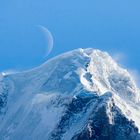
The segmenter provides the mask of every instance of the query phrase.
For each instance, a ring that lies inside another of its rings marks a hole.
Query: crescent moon
[[[52,34],[51,33],[47,28],[41,25],[38,26],[44,34],[46,39],[47,39],[47,47],[45,55],[46,58],[52,51],[54,43]]]

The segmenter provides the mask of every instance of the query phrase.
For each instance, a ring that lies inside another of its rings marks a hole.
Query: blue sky
[[[23,69],[28,69],[39,65],[48,59],[59,54],[73,49],[80,48],[85,48],[90,47],[99,49],[107,51],[112,55],[123,56],[122,63],[127,67],[140,71],[140,7],[140,1],[138,0],[94,0],[72,0],[68,1],[64,0],[16,0],[8,1],[10,0],[5,0],[0,2],[0,71],[6,70]],[[52,52],[48,57],[49,58],[44,58],[47,45],[44,36],[40,30],[36,25],[41,25],[45,26],[52,32],[54,39],[54,48]]]

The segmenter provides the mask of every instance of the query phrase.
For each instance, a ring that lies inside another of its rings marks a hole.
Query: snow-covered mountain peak
[[[100,95],[101,95],[109,91],[126,100],[134,102],[139,102],[139,100],[140,92],[135,83],[133,79],[130,75],[127,70],[120,67],[112,58],[107,52],[103,52],[99,50],[89,48],[87,49],[79,49],[68,52],[58,56],[48,61],[42,65],[32,70],[20,73],[13,74],[9,75],[4,75],[5,79],[6,79],[13,82],[13,88],[14,86],[14,81],[16,81],[16,83],[20,83],[20,86],[25,86],[21,89],[28,88],[34,86],[34,89],[32,89],[32,92],[42,91],[43,92],[56,92],[68,94],[75,95],[77,94],[77,90],[79,90],[84,87],[87,90],[92,92],[96,92]],[[11,91],[15,92],[14,90]]]
[[[42,65],[34,69],[20,73],[10,74],[5,74],[0,76],[0,124],[1,122],[0,131],[0,139],[7,140],[7,139],[12,140],[18,139],[27,140],[40,140],[38,139],[47,140],[75,140],[84,139],[91,140],[96,139],[100,140],[104,139],[108,139],[112,140],[114,137],[118,140],[120,139],[135,140],[139,139],[140,137],[138,130],[140,127],[140,113],[139,115],[140,107],[139,98],[140,94],[139,90],[136,86],[135,82],[126,69],[121,68],[111,57],[108,53],[98,50],[89,48],[87,49],[79,49],[68,52],[49,60]],[[118,131],[122,132],[118,135]]]
[[[115,93],[123,98],[137,102],[139,101],[139,99],[140,93],[138,88],[137,88],[135,83],[133,79],[127,70],[120,67],[111,57],[108,53],[100,51],[101,50],[87,49],[81,49],[80,52],[82,52],[83,56],[87,56],[89,59],[88,63],[86,68],[79,68],[79,70],[78,71],[80,76],[81,82],[85,87],[87,90],[92,91],[96,91],[101,94],[103,94],[108,91],[111,91]]]

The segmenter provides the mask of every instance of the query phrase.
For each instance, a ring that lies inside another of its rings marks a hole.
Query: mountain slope
[[[37,68],[26,72],[8,75],[1,75],[0,78],[0,130],[0,139],[5,140],[59,140],[91,140],[95,139],[100,140],[113,140],[111,139],[120,140],[139,140],[140,136],[139,132],[140,128],[140,92],[129,73],[118,65],[107,53],[92,49],[78,49],[73,51],[72,51],[56,57],[48,61],[44,64]]]

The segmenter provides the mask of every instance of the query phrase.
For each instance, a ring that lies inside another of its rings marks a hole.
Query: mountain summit
[[[89,48],[90,49],[79,49],[63,54],[52,59],[40,66],[30,71],[7,75],[3,74],[0,75],[0,140],[140,140],[140,91],[128,71],[122,68],[110,57],[108,53]]]

